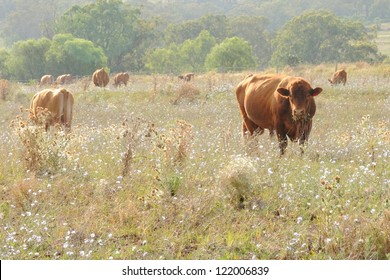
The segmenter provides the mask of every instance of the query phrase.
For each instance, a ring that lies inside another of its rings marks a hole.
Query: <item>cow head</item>
[[[312,103],[312,97],[316,96],[322,92],[322,88],[316,87],[318,88],[313,89],[307,81],[299,79],[291,83],[286,87],[279,87],[277,90],[280,96],[289,100],[290,105],[292,114],[293,120],[305,119],[309,117],[308,112]]]

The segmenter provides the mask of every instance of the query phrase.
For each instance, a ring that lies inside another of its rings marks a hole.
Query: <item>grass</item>
[[[309,144],[302,158],[298,146],[290,142],[285,156],[280,159],[277,140],[263,134],[253,141],[254,149],[245,149],[241,137],[241,120],[233,92],[235,85],[248,73],[198,75],[190,86],[184,86],[172,76],[133,76],[128,87],[101,89],[76,83],[69,86],[75,97],[74,120],[71,134],[66,137],[60,133],[46,132],[30,126],[25,113],[18,110],[20,106],[27,107],[37,87],[14,84],[6,100],[0,102],[0,214],[0,258],[8,259],[390,259],[389,159],[390,151],[389,79],[386,66],[371,66],[364,64],[344,65],[349,75],[346,87],[330,87],[327,80],[334,68],[330,65],[306,66],[284,71],[307,77],[314,86],[321,86],[324,90],[316,99],[317,109]],[[22,131],[19,121],[10,126],[18,114],[25,125]],[[31,152],[36,152],[36,164],[31,164]],[[184,94],[185,87],[189,87],[194,94]]]

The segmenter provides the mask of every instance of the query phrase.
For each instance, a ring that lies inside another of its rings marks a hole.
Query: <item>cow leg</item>
[[[243,137],[250,136],[254,135],[255,132],[259,127],[254,123],[247,118],[244,117],[244,119],[242,125],[242,129]],[[262,129],[260,129],[260,133],[261,135],[264,130]]]
[[[286,150],[288,141],[286,136],[284,137],[280,139],[279,138],[279,142],[280,154],[281,156],[284,155],[285,151]]]
[[[287,147],[288,142],[287,133],[283,132],[277,131],[278,141],[279,141],[280,155],[282,156],[284,154]]]
[[[302,156],[304,153],[305,146],[307,145],[308,140],[312,125],[312,122],[310,121],[308,122],[307,122],[303,128],[303,132],[301,134],[299,138],[299,142],[298,142],[300,147],[301,153]]]
[[[301,139],[303,138],[299,139],[299,145],[301,153],[302,156],[304,153],[305,147],[307,142],[306,139]]]

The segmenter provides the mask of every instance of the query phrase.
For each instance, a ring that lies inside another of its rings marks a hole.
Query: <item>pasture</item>
[[[20,105],[27,109],[31,98],[40,88],[36,85],[13,84],[5,101],[0,100],[0,259],[279,259],[390,259],[390,66],[372,66],[360,63],[344,65],[349,75],[346,86],[331,87],[327,80],[335,68],[330,65],[309,66],[282,70],[288,74],[304,76],[313,86],[322,86],[323,91],[316,99],[317,109],[308,145],[302,157],[297,144],[289,142],[286,154],[280,158],[277,137],[270,138],[267,133],[256,138],[245,148],[241,136],[241,121],[233,87],[248,73],[196,75],[194,81],[186,83],[173,76],[131,76],[127,87],[114,88],[111,80],[107,89],[98,88],[84,79],[66,87],[74,94],[75,102],[72,132],[68,135],[54,131],[47,133],[40,127],[32,127]]]

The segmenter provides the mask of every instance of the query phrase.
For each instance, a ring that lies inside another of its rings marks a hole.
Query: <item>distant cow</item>
[[[93,73],[92,78],[94,85],[100,87],[105,87],[109,82],[109,76],[107,72],[102,68],[100,68]]]
[[[71,74],[64,74],[59,76],[58,76],[56,80],[56,84],[59,85],[68,84],[72,82],[72,78]]]
[[[54,77],[51,75],[44,75],[40,80],[40,86],[46,85],[50,85],[54,83]]]
[[[194,79],[194,73],[187,73],[183,75],[179,75],[178,78],[187,82],[188,82]]]
[[[9,81],[4,79],[0,79],[0,100],[6,100],[7,95],[10,93],[11,86],[10,85]]]
[[[342,69],[343,70],[339,70],[335,72],[334,72],[330,80],[329,78],[328,80],[332,85],[342,84],[345,85],[347,80],[347,75],[346,71]]]
[[[117,86],[118,86],[123,83],[126,86],[129,80],[129,74],[125,72],[121,73],[119,73],[114,76],[114,85]]]
[[[38,120],[40,110],[47,109],[50,113],[50,117],[45,120],[45,126],[47,130],[49,126],[56,124],[64,125],[67,130],[70,130],[73,114],[73,110],[74,98],[72,93],[63,88],[58,89],[46,89],[39,92],[34,95],[31,102],[30,109],[30,116],[34,121]]]
[[[262,134],[266,128],[270,131],[271,135],[276,131],[279,142],[280,154],[283,155],[287,146],[287,137],[294,141],[299,141],[301,148],[303,154],[303,146],[308,139],[312,125],[312,119],[316,111],[316,107],[314,97],[321,93],[322,88],[317,88],[313,89],[307,81],[300,77],[294,77],[282,75],[248,75],[244,80],[240,82],[236,88],[236,95],[242,118],[242,131],[244,137],[252,135],[257,131]]]

